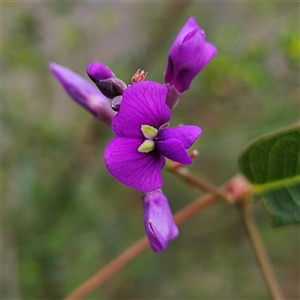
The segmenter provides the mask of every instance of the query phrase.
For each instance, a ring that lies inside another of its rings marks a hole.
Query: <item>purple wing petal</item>
[[[181,141],[185,149],[187,149],[191,147],[202,132],[202,131],[199,127],[195,126],[188,125],[186,126],[182,126],[174,128],[169,128],[159,131],[158,138],[160,140],[167,140],[173,138],[177,139]]]
[[[189,165],[193,162],[192,161],[184,147],[181,141],[177,139],[172,138],[164,141],[156,142],[156,148],[159,153],[172,160],[182,164]]]
[[[147,81],[136,83],[127,88],[124,92],[120,109],[113,121],[113,129],[117,136],[136,138],[144,138],[141,129],[141,125],[149,125],[158,129],[162,124],[167,123],[170,119],[170,110],[166,104],[167,90],[168,90],[166,86],[155,82]]]
[[[158,189],[162,186],[162,182],[161,171],[165,163],[165,158],[154,151],[147,153],[141,153],[137,150],[143,141],[143,140],[129,138],[115,137],[110,143],[105,150],[104,157],[107,168],[111,175],[124,184],[135,189],[146,192]]]

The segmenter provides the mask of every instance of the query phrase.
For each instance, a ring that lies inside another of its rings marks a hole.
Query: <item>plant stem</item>
[[[226,191],[207,182],[206,182],[200,178],[191,173],[187,168],[182,167],[177,169],[169,168],[167,170],[178,176],[178,177],[182,179],[186,182],[191,186],[195,188],[195,187],[203,190],[207,192],[212,193],[219,196],[219,197],[224,199],[228,201],[229,203],[232,200],[229,193],[226,193]]]
[[[268,287],[269,291],[273,298],[273,299],[280,300],[284,299],[284,297],[276,278],[267,254],[254,223],[254,221],[250,211],[249,210],[249,204],[248,206],[245,200],[243,201],[237,202],[237,206],[239,210],[241,216],[247,232],[257,259],[262,273]]]
[[[131,261],[150,246],[148,240],[145,236],[139,240],[113,260],[105,266],[99,271],[80,286],[73,292],[64,299],[69,300],[82,299],[87,296],[94,291]],[[185,222],[198,212],[211,205],[215,203],[219,197],[218,195],[210,193],[197,199],[193,202],[177,212],[174,216],[174,220],[177,225],[181,224]]]
[[[219,199],[219,195],[211,193],[209,193],[197,199],[174,214],[174,222],[178,225],[184,223],[192,217],[198,212],[210,206],[215,203]]]
[[[227,184],[224,188],[219,188],[205,182],[188,172],[183,168],[175,170],[170,170],[190,184],[204,190],[212,192],[201,197],[177,212],[174,216],[174,220],[177,225],[184,223],[198,212],[215,203],[220,197],[232,203],[236,201],[236,205],[239,210],[251,242],[261,270],[273,299],[280,300],[284,299],[283,295],[277,282],[267,255],[252,218],[245,200],[238,199],[240,195],[232,195],[226,191]],[[67,300],[82,299],[94,291],[136,257],[149,247],[149,243],[146,236],[135,243],[105,266],[98,272],[90,278],[72,293],[64,299]],[[244,190],[247,199],[249,196],[246,189]]]
[[[113,260],[105,266],[99,271],[91,277],[68,296],[64,299],[67,300],[82,299],[91,293],[95,290],[132,260],[149,247],[148,239],[145,237],[139,240]]]

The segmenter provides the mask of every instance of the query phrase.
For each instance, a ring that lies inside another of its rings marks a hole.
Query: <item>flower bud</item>
[[[90,64],[89,65],[87,68],[87,73],[91,80],[95,82],[99,82],[100,80],[111,79],[109,78],[114,78],[116,77],[112,71],[107,67],[98,62],[94,62]]]
[[[110,125],[115,113],[110,106],[110,100],[85,79],[71,70],[53,62],[49,64],[49,68],[52,73],[61,84],[69,95],[78,103],[100,120]]]
[[[154,252],[159,253],[164,250],[165,250],[169,241],[177,237],[178,233],[178,229],[175,223],[174,223],[172,214],[166,197],[161,190],[157,190],[151,192],[145,193],[143,198],[144,204],[144,223],[149,242]]]
[[[127,86],[121,79],[117,78],[111,70],[107,67],[97,62],[92,62],[87,68],[87,73],[88,75],[91,79],[97,86],[102,93],[107,97],[111,99],[115,98],[114,97],[122,95]]]
[[[217,49],[211,44],[205,41],[205,33],[197,24],[194,18],[191,17],[180,31],[175,40],[169,52],[167,68],[165,74],[165,83],[175,87],[180,94],[189,89],[190,84],[195,77],[217,53]]]

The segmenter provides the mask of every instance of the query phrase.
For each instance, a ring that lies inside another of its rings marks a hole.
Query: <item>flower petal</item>
[[[196,21],[193,17],[190,17],[186,23],[180,31],[177,36],[174,42],[174,44],[180,44],[186,40],[187,40],[187,36],[196,29],[198,29],[198,25]],[[192,37],[191,35],[190,39]]]
[[[178,236],[178,229],[175,223],[174,223],[172,214],[166,197],[160,190],[157,191],[146,193],[143,198],[144,202],[144,223],[146,232],[151,246],[154,252],[158,253],[167,248],[168,241]]]
[[[174,128],[169,128],[162,130],[159,131],[158,135],[158,139],[161,140],[167,140],[173,138],[177,139],[181,141],[185,149],[187,149],[191,147],[202,132],[201,128],[200,128],[196,126],[188,125],[184,125],[186,126],[182,126]]]
[[[182,142],[181,141],[177,139],[172,138],[164,141],[162,141],[156,142],[156,148],[159,153],[172,160],[182,164],[189,165],[193,162],[192,161],[184,147]]]
[[[97,82],[101,80],[109,79],[110,78],[115,77],[115,76],[111,70],[106,66],[105,66],[98,62],[92,62],[94,63],[90,63],[87,68],[87,73],[90,78],[95,82]]]
[[[90,112],[99,119],[105,123],[110,124],[115,114],[115,112],[111,109],[108,98],[104,96],[101,92],[88,81],[87,80],[71,70],[65,67],[53,62],[49,64],[49,68],[52,73],[57,79],[61,84],[69,95],[78,103]]]
[[[145,192],[156,190],[162,186],[162,182],[161,171],[165,163],[165,158],[154,150],[148,153],[139,153],[138,148],[144,140],[119,137],[115,137],[109,144],[105,150],[104,157],[107,168],[111,175],[124,184],[135,189]]]
[[[136,83],[130,86],[124,91],[121,106],[119,111],[115,118],[114,118],[112,127],[117,136],[136,138],[144,138],[143,134],[141,130],[141,125],[149,125],[157,129],[163,124],[169,122],[171,115],[170,110],[166,104],[166,99],[168,90],[166,86],[155,82],[147,81]]]

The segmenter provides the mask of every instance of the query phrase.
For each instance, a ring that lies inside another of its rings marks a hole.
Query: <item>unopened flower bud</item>
[[[117,96],[122,95],[127,86],[121,79],[117,78],[111,70],[107,67],[97,62],[92,62],[87,68],[87,73],[88,75],[91,79],[97,86],[102,93],[107,97],[111,99],[112,99]]]
[[[167,248],[168,242],[178,236],[178,229],[175,223],[174,223],[172,214],[166,197],[160,189],[152,192],[145,193],[143,198],[144,202],[144,223],[149,242],[154,252],[159,253]]]
[[[94,62],[90,64],[89,65],[87,68],[87,73],[90,78],[95,82],[99,82],[100,80],[111,79],[109,78],[114,78],[116,77],[112,71],[106,66],[105,66],[98,62]]]
[[[190,84],[195,77],[217,53],[217,49],[211,44],[205,41],[205,33],[197,24],[194,18],[191,17],[180,31],[175,40],[169,52],[167,68],[165,74],[165,83],[175,87],[180,94],[189,89]]]
[[[49,68],[52,73],[61,84],[68,94],[78,103],[100,120],[110,125],[115,113],[110,106],[110,100],[106,97],[97,89],[90,83],[85,79],[71,70],[53,62],[49,64]]]

